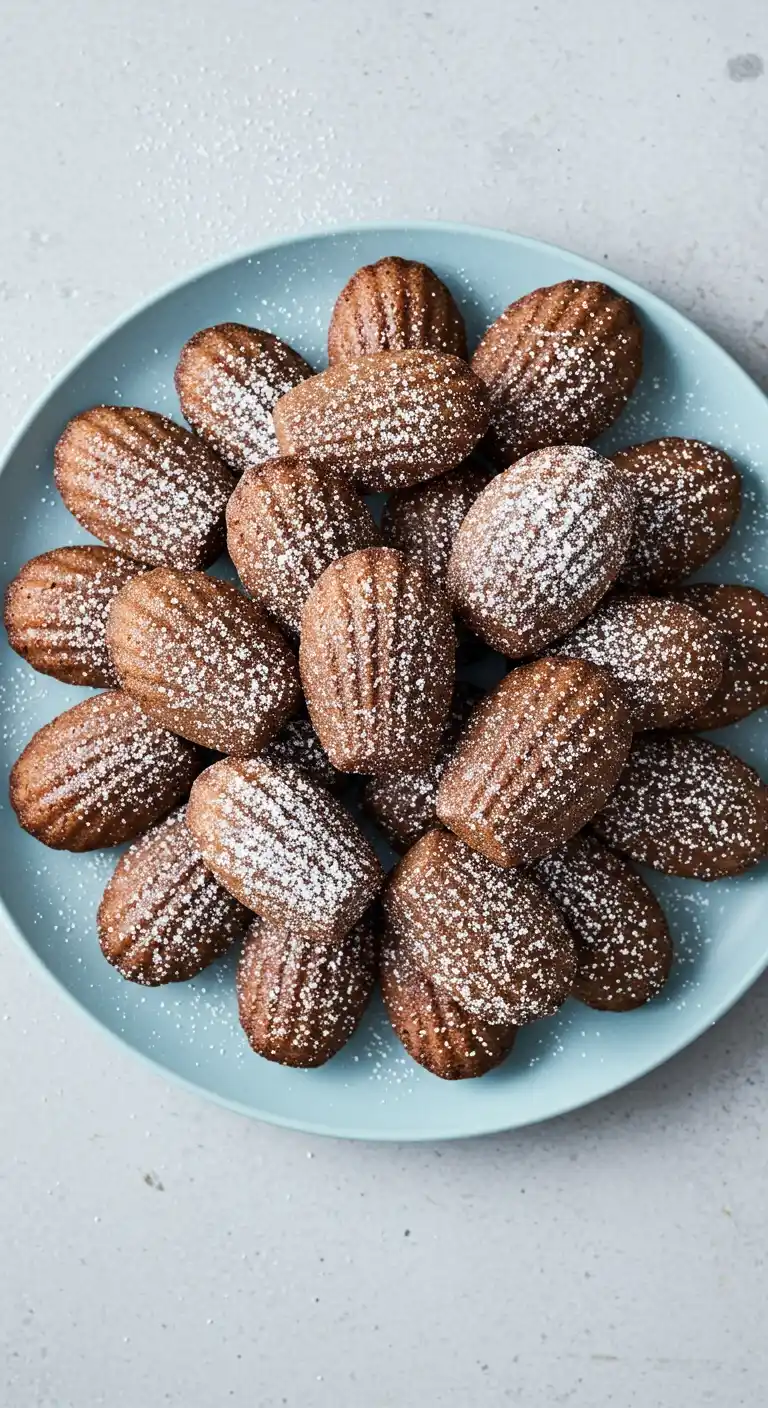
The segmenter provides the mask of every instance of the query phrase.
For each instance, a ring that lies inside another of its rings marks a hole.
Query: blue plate
[[[506,1066],[478,1081],[445,1084],[415,1066],[396,1042],[377,1006],[346,1050],[319,1072],[295,1073],[253,1056],[237,1025],[230,959],[188,984],[146,991],[123,981],[102,959],[95,936],[95,910],[115,859],[108,851],[84,857],[49,851],[18,829],[3,786],[0,816],[0,888],[10,927],[67,993],[110,1032],[162,1069],[239,1111],[281,1124],[338,1136],[403,1140],[460,1137],[513,1128],[576,1108],[628,1083],[673,1055],[707,1028],[747,989],[768,963],[768,871],[764,865],[745,878],[712,885],[652,878],[670,918],[679,957],[665,997],[630,1015],[602,1015],[570,1002],[557,1017],[525,1031]],[[750,379],[717,345],[668,305],[616,274],[557,248],[501,232],[442,224],[406,223],[333,231],[281,241],[217,265],[155,297],[91,346],[54,384],[30,414],[4,458],[0,492],[0,552],[9,578],[27,558],[57,545],[88,541],[53,490],[52,447],[69,416],[99,401],[139,404],[179,417],[172,376],[180,347],[196,329],[231,319],[271,329],[320,367],[329,317],[336,294],[355,268],[389,253],[424,260],[449,284],[463,308],[472,344],[509,301],[536,287],[570,277],[606,279],[635,303],[646,327],[645,371],[640,388],[605,444],[615,446],[669,432],[700,437],[726,448],[744,473],[746,493],[743,517],[729,545],[703,575],[706,579],[748,581],[768,590],[768,557],[763,530],[768,483],[768,403]],[[4,774],[35,729],[84,695],[34,673],[3,644],[0,669],[3,712],[2,759]],[[723,741],[765,772],[766,714],[723,732]]]

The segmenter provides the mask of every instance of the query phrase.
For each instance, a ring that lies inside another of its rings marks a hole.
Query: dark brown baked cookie
[[[295,766],[270,764],[258,758],[249,760],[227,759],[208,767],[195,784],[187,810],[187,823],[206,864],[228,891],[264,919],[330,940],[348,932],[362,915],[384,881],[378,860],[352,817],[334,797]]]
[[[253,916],[220,886],[205,866],[185,823],[184,810],[179,809],[144,835],[121,857],[101,900],[97,921],[100,946],[107,960],[128,980],[150,986],[192,979],[243,935]]]
[[[69,684],[107,688],[118,683],[106,646],[106,619],[112,599],[126,583],[146,569],[141,564],[108,548],[88,545],[56,548],[27,562],[6,589],[4,620],[10,646],[36,670]]]
[[[347,935],[327,942],[310,937],[256,918],[247,936],[238,968],[237,987],[240,1022],[254,1052],[287,1067],[314,1068],[326,1063],[349,1041],[364,1014],[374,986],[376,973],[375,948],[369,919],[363,918]]]
[[[605,803],[622,773],[633,737],[627,706],[609,673],[583,660],[547,658],[514,669],[475,710],[442,775],[437,798],[437,817],[464,841],[500,866],[514,866],[547,853],[579,831]]]
[[[55,482],[69,511],[95,538],[149,566],[166,565],[181,568],[202,568],[213,562],[225,546],[224,509],[236,482],[232,473],[203,441],[164,416],[137,408],[97,406],[74,417],[67,425],[55,449]]]
[[[449,290],[427,265],[391,255],[357,270],[338,296],[331,319],[328,336],[328,355],[330,364],[347,361],[362,355],[388,350],[424,349],[452,354],[465,359],[467,355],[466,335],[462,316]]]
[[[79,852],[116,845],[139,835],[185,797],[203,761],[196,747],[153,723],[127,694],[116,690],[90,697],[45,725],[31,739],[10,772],[10,800],[21,826],[49,847]]]
[[[703,739],[682,734],[650,734],[637,738],[615,791],[593,821],[594,829],[613,847],[637,862],[669,874],[708,880],[742,873],[768,855],[768,788],[751,768],[728,750]]]
[[[348,780],[333,767],[308,718],[299,717],[289,720],[279,733],[261,752],[260,756],[269,763],[290,764],[300,767],[315,781],[332,790],[339,790]]]
[[[696,729],[715,729],[737,721],[757,709],[768,705],[768,598],[756,588],[738,585],[695,584],[675,591],[675,599],[694,609],[709,621],[718,634],[724,648],[724,668],[719,686],[701,707],[685,716],[680,726]]]
[[[157,723],[209,749],[246,756],[260,751],[299,706],[300,690],[296,658],[285,640],[259,607],[248,601],[233,585],[202,573],[158,568],[135,579],[118,594],[111,605],[107,632],[108,648],[122,686]]]
[[[395,773],[367,779],[364,796],[365,808],[395,850],[406,850],[437,824],[436,804],[440,779],[458,738],[473,710],[483,696],[483,692],[471,685],[462,682],[456,685],[447,725],[434,758],[424,769],[414,773]]]
[[[194,429],[238,473],[278,453],[271,412],[279,397],[313,374],[308,364],[292,348],[269,332],[235,323],[224,323],[198,331],[182,348],[175,374],[175,383],[183,415]]]
[[[588,448],[561,446],[537,451],[496,476],[473,503],[456,534],[448,569],[448,591],[463,621],[490,645],[513,659],[533,654],[564,633],[590,613],[615,580],[626,555],[632,529],[633,494],[610,461]]]
[[[576,941],[578,967],[572,996],[597,1010],[626,1011],[644,1004],[660,992],[668,978],[673,958],[672,942],[664,914],[652,891],[625,861],[611,852],[586,830],[533,865],[533,875],[569,924]]]
[[[491,474],[479,460],[471,459],[456,469],[424,484],[392,494],[384,506],[381,528],[384,542],[418,563],[442,590],[446,590],[448,564],[454,540],[461,524],[472,504],[489,481]]]
[[[397,489],[431,479],[461,464],[484,434],[488,424],[487,394],[484,385],[459,358],[434,352],[409,350],[371,354],[337,365],[294,388],[279,400],[273,412],[280,454],[308,456],[320,470],[330,468],[371,491]]]
[[[634,730],[663,727],[673,723],[709,699],[721,681],[723,665],[723,641],[702,614],[678,602],[639,595],[615,595],[600,604],[593,615],[579,625],[552,653],[582,659],[607,668],[619,685],[629,707]]]
[[[380,774],[424,768],[437,750],[448,715],[454,682],[455,633],[448,603],[420,567],[390,548],[370,548],[347,556],[328,567],[314,587],[304,607],[299,657],[302,682],[312,723],[333,765],[341,771]]]
[[[395,941],[405,944],[417,965],[433,983],[473,1015],[489,1023],[518,1026],[555,1012],[570,993],[576,972],[575,944],[561,916],[534,881],[520,871],[503,871],[447,832],[435,829],[423,837],[405,856],[390,877],[383,896],[387,924]]]
[[[614,463],[635,493],[636,507],[632,540],[618,580],[630,586],[660,591],[699,569],[725,543],[739,515],[742,498],[740,475],[725,452],[699,441],[674,437],[667,437],[629,447],[611,456]]]
[[[439,1078],[449,1080],[479,1077],[501,1064],[513,1049],[516,1033],[515,1026],[490,1023],[468,1012],[418,968],[406,944],[389,934],[385,938],[380,959],[380,978],[383,1002],[394,1031],[412,1059]]]
[[[282,457],[249,470],[241,479],[227,507],[227,547],[247,592],[262,604],[285,630],[295,636],[299,633],[302,608],[315,582],[330,563],[347,554],[380,543],[379,531],[367,506],[350,483],[330,469],[318,470],[309,460],[296,457]]]
[[[497,465],[504,466],[536,449],[552,445],[585,444],[607,429],[618,417],[634,389],[642,369],[642,330],[630,302],[602,283],[570,280],[535,290],[510,305],[485,334],[472,358],[472,368],[490,388],[492,419],[487,445]]]

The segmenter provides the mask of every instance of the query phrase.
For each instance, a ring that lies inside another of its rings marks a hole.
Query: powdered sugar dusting
[[[380,886],[383,877],[376,858],[351,817],[335,799],[294,766],[269,764],[258,759],[246,761],[229,760],[212,765],[197,781],[187,812],[188,824],[208,866],[231,893],[263,917],[321,934],[344,933],[360,917]]]
[[[55,480],[69,511],[99,540],[150,565],[165,564],[178,567],[204,567],[214,560],[223,545],[225,505],[234,487],[234,476],[200,439],[159,414],[135,408],[97,406],[71,419],[56,447]]]
[[[295,388],[278,402],[274,412],[278,443],[282,454],[305,454],[321,465],[328,465],[372,491],[403,487],[432,478],[456,466],[468,455],[488,426],[487,398],[484,386],[463,361],[456,357],[415,350],[371,354],[333,367]]]
[[[237,986],[240,1020],[252,1048],[269,1059],[289,1066],[315,1067],[325,1063],[346,1044],[359,1023],[373,988],[376,968],[373,938],[369,921],[364,919],[342,938],[329,942],[307,937],[277,925],[255,921],[247,937],[238,968]]]
[[[197,752],[190,744],[152,723],[129,697],[119,690],[90,697],[36,732],[16,764],[11,775],[11,799],[21,824],[48,845],[74,850],[113,845],[136,836],[184,796],[201,764]]]
[[[680,603],[639,596],[613,598],[601,604],[593,615],[580,625],[556,650],[556,654],[589,660],[594,664],[607,667],[618,682],[630,708],[634,728],[638,730],[669,725],[704,704],[714,692],[722,677],[723,646],[717,631],[691,607],[681,607]]]
[[[121,592],[111,611],[107,640],[122,684],[152,717],[175,732],[206,747],[238,755],[259,751],[298,706],[300,695],[297,664],[294,655],[273,625],[230,584],[197,572],[158,568],[139,577]]]
[[[5,623],[10,645],[37,670],[72,684],[108,687],[119,683],[106,647],[106,623],[110,605],[119,590],[144,569],[142,565],[107,548],[81,546],[57,548],[27,562],[6,591]]]
[[[635,522],[629,551],[619,579],[630,586],[663,587],[682,579],[703,565],[727,539],[741,508],[741,478],[726,453],[703,442],[675,437],[669,437],[630,447],[615,454],[612,459],[633,489],[636,497]]]
[[[768,790],[756,773],[728,750],[700,738],[673,734],[638,737],[617,787],[593,825],[609,843],[639,862],[673,874],[712,880],[726,874],[738,874],[768,855]]]
[[[673,951],[664,915],[651,891],[627,864],[607,851],[595,838],[585,831],[556,851],[536,862],[533,868],[537,880],[568,921],[577,939],[578,968],[574,995],[597,1009],[626,1010],[641,1004],[659,993],[668,975]]]
[[[492,1023],[520,1025],[556,1011],[570,991],[576,968],[574,945],[561,920],[539,889],[518,871],[504,872],[448,834],[434,830],[421,839],[393,873],[383,897],[387,920],[396,938],[409,947],[418,966],[467,1011]]]
[[[343,771],[378,774],[408,770],[428,764],[437,749],[450,706],[455,671],[455,635],[448,604],[421,570],[392,549],[372,548],[349,555],[329,567],[313,589],[303,612],[299,660],[307,705],[318,736],[335,766]]]
[[[184,810],[179,810],[156,826],[130,848],[119,862],[99,907],[98,924],[102,952],[124,977],[140,984],[155,985],[192,978],[243,935],[252,915],[221,887],[204,865],[185,822]]]
[[[368,508],[347,480],[329,469],[321,471],[306,458],[284,457],[246,472],[227,506],[227,545],[244,586],[291,634],[299,635],[302,609],[310,591],[326,567],[341,557],[379,542],[379,532]]]
[[[313,373],[307,363],[285,343],[268,332],[234,323],[226,323],[202,330],[186,343],[181,353],[175,379],[182,410],[190,425],[238,472],[277,454],[277,443],[272,418],[272,411],[278,399]]]
[[[553,447],[529,455],[493,479],[472,505],[456,537],[448,569],[448,590],[462,617],[488,644],[512,657],[534,653],[587,615],[614,582],[626,554],[632,527],[633,493],[607,459],[584,447]]]

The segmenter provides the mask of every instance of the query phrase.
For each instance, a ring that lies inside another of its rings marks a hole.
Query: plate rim
[[[768,396],[734,356],[671,303],[605,264],[599,263],[556,243],[497,228],[456,221],[392,219],[326,225],[283,235],[229,252],[173,279],[129,308],[99,332],[58,371],[31,404],[0,453],[0,475],[52,397],[104,343],[164,299],[229,266],[286,248],[325,239],[377,233],[408,234],[413,231],[488,239],[537,252],[543,251],[568,259],[593,280],[607,281],[631,298],[635,295],[674,319],[690,338],[704,346],[735,374],[750,397],[757,400],[763,414],[768,415]],[[611,1080],[600,1093],[582,1098],[570,1096],[536,1114],[490,1122],[452,1124],[449,1119],[439,1133],[395,1126],[385,1131],[367,1129],[358,1122],[351,1126],[282,1115],[224,1095],[176,1071],[111,1027],[55,975],[14,919],[0,891],[0,917],[16,943],[59,993],[97,1029],[167,1080],[234,1113],[279,1127],[319,1136],[375,1143],[432,1143],[493,1136],[534,1126],[595,1104],[642,1079],[692,1045],[734,1007],[768,967],[768,951],[750,967],[732,991],[719,1000],[701,1025],[664,1045],[630,1075]]]

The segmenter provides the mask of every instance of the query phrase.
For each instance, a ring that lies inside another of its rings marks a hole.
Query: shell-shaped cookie
[[[329,566],[315,585],[304,608],[299,658],[302,682],[312,723],[333,765],[341,771],[380,774],[418,769],[429,763],[438,748],[449,711],[454,682],[455,633],[448,603],[421,569],[390,548],[371,548],[350,555]]]
[[[216,559],[225,544],[224,509],[236,482],[232,473],[201,439],[160,414],[136,408],[99,405],[74,417],[67,425],[55,448],[55,482],[69,511],[97,540],[145,564],[202,569]]]
[[[463,840],[500,866],[515,866],[549,852],[578,832],[605,803],[621,775],[633,737],[627,706],[609,673],[583,660],[547,658],[514,669],[475,710],[443,773],[437,797],[437,817]]]
[[[668,978],[673,958],[673,946],[664,912],[650,889],[625,861],[610,851],[586,830],[534,864],[533,875],[569,924],[576,941],[578,964],[573,996],[596,1010],[627,1011],[644,1004],[660,992]]]
[[[745,717],[755,710],[768,705],[768,598],[757,588],[739,585],[697,584],[676,590],[676,600],[692,608],[710,622],[722,643],[724,654],[722,678],[717,688],[702,706],[686,714],[681,726],[697,729],[719,728]]]
[[[436,807],[439,784],[446,764],[472,711],[483,696],[482,691],[461,681],[456,686],[446,727],[434,758],[426,767],[415,773],[394,773],[367,779],[364,796],[365,808],[395,850],[407,850],[429,830],[438,825]]]
[[[389,256],[357,270],[338,296],[331,319],[328,336],[328,355],[330,364],[347,361],[362,355],[388,350],[427,349],[467,358],[467,344],[463,318],[449,290],[430,268],[420,262]]]
[[[364,912],[383,883],[381,867],[367,840],[343,805],[296,766],[271,764],[259,758],[248,760],[227,759],[211,766],[197,779],[187,810],[187,823],[206,864],[230,893],[263,918],[327,939],[347,933]]]
[[[357,1028],[370,999],[376,976],[375,948],[370,922],[364,917],[347,935],[331,941],[316,941],[289,928],[256,919],[245,941],[238,968],[237,987],[240,1022],[253,1050],[267,1059],[288,1067],[315,1068],[327,1062],[346,1044]]]
[[[196,747],[153,723],[125,692],[114,690],[88,698],[41,728],[32,738],[13,767],[10,778],[10,799],[21,826],[50,848],[81,851],[116,845],[139,835],[185,797],[203,762]]]
[[[591,611],[614,582],[624,560],[632,532],[633,493],[611,462],[588,448],[562,446],[541,450],[526,457],[493,479],[471,506],[456,535],[448,568],[448,592],[465,623],[493,647],[513,659],[533,654],[573,627]]]
[[[490,1023],[467,1011],[419,969],[405,943],[388,934],[385,938],[380,959],[380,979],[383,1002],[394,1031],[412,1059],[439,1078],[453,1080],[479,1077],[501,1064],[513,1049],[516,1033],[515,1026]]]
[[[309,720],[301,717],[289,720],[280,732],[261,752],[260,756],[269,763],[290,764],[299,767],[315,781],[332,790],[339,790],[347,780],[332,765]]]
[[[152,986],[193,978],[244,934],[253,916],[222,888],[205,866],[185,823],[184,812],[181,808],[145,834],[121,857],[102,897],[97,920],[100,948],[109,962],[129,981]]]
[[[310,457],[319,469],[330,468],[371,491],[393,490],[431,479],[461,464],[484,434],[488,424],[487,389],[460,358],[435,352],[408,350],[375,353],[336,365],[295,387],[277,402],[273,414],[280,454]]]
[[[352,485],[335,471],[319,469],[306,458],[282,457],[255,467],[244,474],[227,507],[227,547],[247,592],[262,603],[283,628],[294,636],[299,634],[302,608],[313,586],[326,567],[339,558],[379,542],[379,531],[369,510]]]
[[[183,414],[195,431],[238,473],[278,453],[271,413],[279,397],[312,375],[312,368],[291,347],[269,332],[235,323],[224,323],[202,329],[191,337],[182,349],[175,374],[176,387]]]
[[[256,753],[275,735],[301,702],[296,658],[285,640],[261,609],[245,598],[233,585],[202,573],[158,568],[135,579],[118,594],[110,609],[107,637],[111,657],[123,688],[137,700],[145,712],[163,726],[209,749],[240,755]]]
[[[608,844],[636,861],[668,874],[707,880],[743,873],[768,855],[768,789],[756,772],[727,749],[703,739],[682,734],[649,734],[637,738],[617,786],[592,825]]]
[[[401,551],[424,569],[442,590],[446,590],[448,563],[455,538],[461,524],[472,504],[488,483],[491,474],[476,458],[468,463],[425,484],[392,494],[385,504],[382,516],[382,537],[387,545]]]
[[[631,713],[633,727],[638,730],[667,726],[706,703],[721,681],[724,655],[721,637],[703,615],[679,602],[638,595],[613,597],[600,604],[594,614],[578,626],[552,653],[582,659],[607,668],[620,686]]]
[[[439,987],[471,1014],[491,1023],[517,1026],[554,1013],[570,993],[576,972],[575,944],[561,916],[535,882],[518,870],[505,872],[445,831],[429,831],[406,855],[390,877],[383,899],[387,923],[394,938],[406,945],[418,967]]]
[[[626,585],[654,590],[665,589],[703,566],[725,543],[739,515],[742,500],[741,477],[726,453],[703,442],[676,437],[668,437],[628,447],[612,456],[614,464],[634,491],[636,504],[633,534],[619,580]]]
[[[120,588],[146,568],[136,561],[105,547],[83,545],[53,549],[27,562],[6,589],[4,621],[10,645],[36,670],[70,684],[95,687],[110,687],[119,683],[106,647],[106,623],[110,605]]]
[[[486,447],[501,467],[543,446],[587,443],[608,428],[622,411],[642,371],[642,330],[630,302],[602,283],[568,280],[532,291],[508,307],[486,333],[472,357],[472,367],[490,389],[492,420]]]

